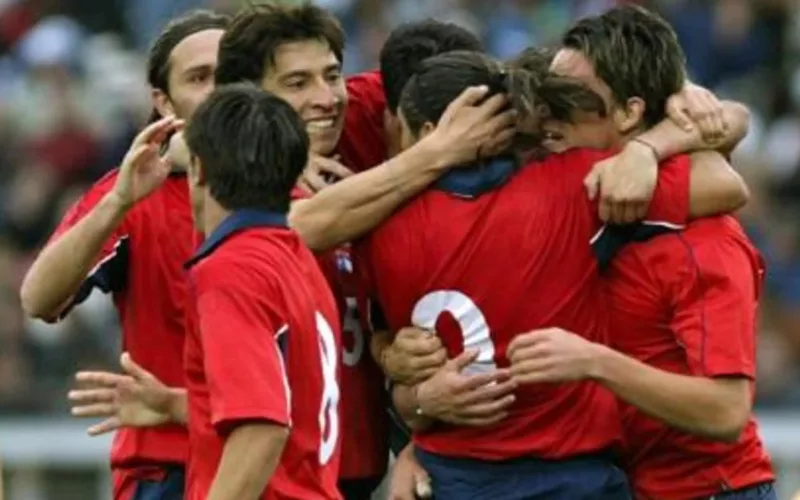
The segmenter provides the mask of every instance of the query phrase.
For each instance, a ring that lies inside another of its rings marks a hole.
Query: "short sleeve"
[[[690,171],[691,161],[689,155],[677,155],[664,161],[659,165],[658,182],[643,225],[674,225],[681,226],[685,224],[689,218]]]
[[[203,348],[206,377],[208,381],[212,423],[221,434],[229,432],[239,422],[250,420],[264,420],[283,425],[290,425],[289,389],[283,359],[279,345],[281,336],[286,334],[287,327],[283,325],[273,325],[268,315],[259,304],[264,298],[254,298],[243,289],[230,283],[217,282],[207,291],[198,290],[198,305],[199,328]]]
[[[130,254],[130,240],[131,214],[129,213],[120,225],[104,243],[94,265],[79,289],[62,314],[63,317],[76,305],[84,301],[95,288],[105,293],[118,292],[125,288]],[[112,178],[107,177],[93,186],[75,203],[66,212],[51,236],[47,244],[51,244],[76,225],[91,212],[110,190],[113,186]]]
[[[684,240],[688,268],[683,280],[676,280],[670,288],[672,306],[674,311],[671,326],[679,342],[685,348],[689,367],[694,374],[705,376],[741,376],[755,378],[755,341],[756,317],[759,282],[763,274],[759,262],[745,246],[733,239],[720,236],[701,244],[692,246]],[[675,269],[663,269],[665,274],[675,275]]]
[[[345,120],[345,126],[336,151],[340,155],[342,163],[355,172],[360,172],[380,164],[386,160],[388,155],[388,149],[384,117],[386,106],[381,75],[379,71],[369,71],[352,76],[347,79],[347,88],[349,100]]]

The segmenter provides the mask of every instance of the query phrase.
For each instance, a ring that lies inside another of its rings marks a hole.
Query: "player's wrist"
[[[459,163],[460,160],[456,151],[438,131],[434,130],[433,132],[418,142],[415,148],[418,148],[418,153],[423,159],[423,163],[427,169],[438,172],[447,170]]]
[[[123,216],[134,206],[134,202],[128,199],[113,188],[103,197],[102,204],[113,212],[114,215]]]
[[[613,363],[613,356],[615,352],[608,346],[596,343],[590,343],[590,353],[588,362],[587,377],[591,380],[602,383],[607,381],[609,372],[608,367],[610,363]]]
[[[186,422],[187,408],[187,394],[185,389],[179,388],[169,388],[169,399],[167,407],[168,419],[170,423],[185,424]]]
[[[657,164],[661,159],[661,155],[657,146],[644,135],[634,137],[625,147],[635,150],[637,154],[640,154],[654,160]]]

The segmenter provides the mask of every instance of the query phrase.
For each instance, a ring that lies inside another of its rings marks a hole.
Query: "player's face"
[[[322,155],[330,155],[338,143],[344,124],[347,101],[347,93],[340,63],[325,41],[318,40],[307,40],[282,44],[276,52],[274,63],[268,70],[262,82],[262,87],[287,101],[300,115],[304,121],[311,141],[311,152]]]
[[[169,91],[169,97],[159,90],[153,91],[159,111],[162,115],[173,114],[182,119],[189,119],[199,105],[203,102],[213,89],[214,79],[214,73],[217,63],[217,55],[220,39],[225,31],[218,29],[209,29],[192,34],[177,44],[170,55],[169,64],[170,69],[168,77]]]
[[[543,127],[548,137],[544,145],[550,150],[558,152],[575,147],[588,147],[604,149],[611,147],[618,143],[621,139],[614,117],[614,102],[611,90],[602,80],[598,78],[590,61],[579,51],[571,49],[562,49],[557,54],[551,66],[551,70],[558,74],[571,77],[581,81],[602,98],[608,111],[607,116],[603,117],[596,113],[574,112],[571,123],[560,122],[553,120],[544,121]]]

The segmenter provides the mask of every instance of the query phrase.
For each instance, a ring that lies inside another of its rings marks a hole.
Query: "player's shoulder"
[[[381,73],[377,70],[363,72],[349,76],[346,80],[346,85],[349,97],[357,99],[365,98],[373,102],[385,102],[383,91],[383,82]]]

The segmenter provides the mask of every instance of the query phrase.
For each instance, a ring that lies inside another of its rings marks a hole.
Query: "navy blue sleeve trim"
[[[636,242],[643,242],[660,235],[682,230],[683,226],[661,221],[643,221],[638,223],[623,225],[604,225],[594,236],[590,241],[601,271],[607,269],[616,255],[626,244]]]
[[[65,317],[74,307],[87,299],[95,288],[105,293],[114,293],[122,291],[127,284],[128,266],[130,254],[130,245],[128,236],[123,236],[117,241],[112,252],[97,264],[90,272],[65,310],[60,314],[60,318]]]

